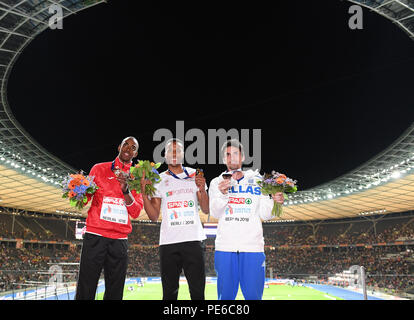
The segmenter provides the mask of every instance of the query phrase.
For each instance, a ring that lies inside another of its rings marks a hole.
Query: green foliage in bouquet
[[[145,179],[151,180],[152,184],[147,184],[145,190],[145,194],[152,197],[156,191],[155,184],[159,183],[161,180],[159,173],[157,170],[161,165],[161,163],[157,163],[151,162],[147,160],[140,160],[136,165],[130,168],[130,179],[128,183],[130,190],[136,190],[137,193],[141,193],[141,187],[140,183],[142,178],[145,170]]]
[[[295,193],[297,190],[297,184],[296,186],[297,181],[289,178],[285,175],[274,171],[270,174],[265,174],[261,180],[257,182],[262,189],[262,195],[272,195],[282,191],[285,200],[289,199],[288,198],[287,193]],[[272,211],[272,215],[276,217],[280,217],[283,213],[283,209],[281,204],[275,202]]]

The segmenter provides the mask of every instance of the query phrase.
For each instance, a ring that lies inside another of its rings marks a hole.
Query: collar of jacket
[[[130,168],[132,165],[132,161],[126,164],[123,163],[119,158],[120,157],[116,157],[115,161],[114,162],[114,167],[115,169],[118,168],[123,171],[125,172],[129,172]]]

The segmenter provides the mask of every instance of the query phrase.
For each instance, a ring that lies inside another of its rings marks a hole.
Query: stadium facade
[[[0,4],[0,189],[0,205],[15,210],[33,211],[57,214],[81,214],[69,206],[67,201],[61,199],[60,182],[66,174],[77,171],[50,153],[30,136],[14,117],[7,99],[7,83],[14,64],[27,45],[49,26],[49,20],[52,15],[48,8],[55,3],[61,6],[64,18],[104,2],[100,0],[79,1],[75,0],[56,1],[38,0],[24,0],[20,1],[2,0]],[[298,193],[292,196],[285,206],[283,219],[298,220],[318,220],[353,217],[360,215],[409,211],[413,209],[414,189],[414,123],[391,146],[375,157],[352,171],[327,183]],[[414,40],[414,1],[408,0],[350,0],[350,2],[363,6],[391,20]],[[148,219],[144,213],[139,219]]]

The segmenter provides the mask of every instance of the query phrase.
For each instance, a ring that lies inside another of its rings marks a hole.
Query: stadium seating
[[[373,288],[398,292],[409,291],[414,285],[414,255],[414,215],[410,213],[375,217],[370,220],[360,218],[330,221],[286,223],[282,224],[264,223],[265,250],[267,270],[275,276],[303,279],[316,276],[317,281],[328,281],[329,276],[342,272],[353,265],[361,265],[366,268],[368,285]],[[81,241],[75,239],[75,222],[58,216],[0,214],[0,291],[16,290],[26,281],[47,281],[48,275],[41,272],[47,270],[53,263],[60,262],[78,263],[80,257]],[[128,276],[159,276],[159,261],[158,252],[159,224],[134,222],[132,232],[129,237],[129,259]],[[208,238],[206,242],[206,270],[208,275],[214,276],[214,239]],[[64,268],[68,271],[65,280],[76,281],[77,265],[71,265]]]

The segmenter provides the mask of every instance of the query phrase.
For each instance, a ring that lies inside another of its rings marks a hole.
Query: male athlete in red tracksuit
[[[128,189],[126,178],[121,172],[129,173],[133,158],[137,157],[138,143],[132,136],[124,139],[118,149],[119,153],[115,161],[96,164],[91,170],[89,175],[95,177],[94,181],[99,188],[93,197],[86,222],[86,232],[84,236],[76,295],[75,300],[90,300],[95,299],[97,286],[102,269],[104,269],[105,285],[104,300],[122,300],[127,267],[127,253],[128,245],[127,238],[132,229],[129,216],[137,219],[143,207],[142,195]]]

